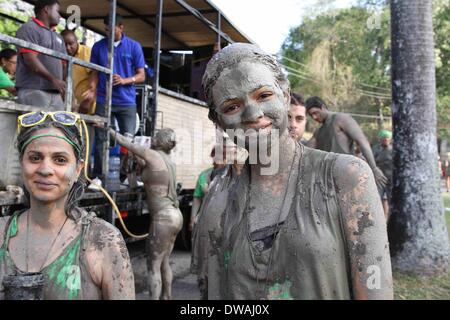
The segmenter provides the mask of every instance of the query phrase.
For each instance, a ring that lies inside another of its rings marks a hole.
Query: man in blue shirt
[[[129,133],[134,135],[136,126],[136,115],[135,84],[144,82],[145,78],[145,62],[142,48],[139,43],[125,36],[123,21],[121,16],[117,14],[114,36],[113,88],[112,97],[111,115],[116,118],[119,128],[121,134]],[[88,100],[93,99],[95,94],[97,103],[96,114],[102,116],[106,116],[105,108],[106,98],[106,85],[107,75],[93,70],[90,82],[89,89],[84,93],[83,97]],[[102,171],[103,145],[106,140],[106,130],[103,128],[97,128],[95,133],[96,137],[94,155],[94,164],[93,175],[100,176]],[[108,38],[105,38],[94,44],[91,54],[91,62],[108,68]],[[105,30],[109,35],[109,14],[104,18]]]

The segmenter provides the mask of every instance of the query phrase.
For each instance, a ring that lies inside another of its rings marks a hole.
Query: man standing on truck
[[[169,157],[170,152],[176,146],[175,134],[172,129],[165,128],[158,131],[152,141],[152,149],[145,148],[131,141],[110,128],[111,138],[137,156],[138,160],[143,168],[141,176],[146,192],[146,199],[151,218],[149,235],[147,241],[147,253],[148,281],[151,300],[171,300],[172,271],[168,261],[174,246],[176,238],[183,225],[183,218],[177,198],[176,185],[176,167]]]
[[[72,76],[73,80],[73,97],[74,101],[72,105],[72,111],[84,114],[93,115],[95,114],[96,100],[94,96],[91,101],[83,98],[83,94],[89,87],[89,82],[92,69],[87,68],[79,65],[74,64]],[[64,40],[67,52],[71,56],[90,63],[91,49],[87,46],[79,43],[75,31],[66,29],[61,34]],[[95,135],[94,128],[92,125],[88,124],[89,140],[89,156],[91,153]]]
[[[114,50],[113,83],[111,113],[117,120],[121,134],[129,133],[134,135],[136,126],[136,97],[135,84],[144,82],[145,78],[145,62],[142,48],[139,43],[125,36],[124,29],[123,20],[120,15],[116,15],[116,24],[114,32]],[[83,94],[83,99],[92,100],[96,94],[96,109],[95,114],[101,116],[106,116],[105,104],[106,102],[106,80],[107,75],[93,70],[89,85],[89,89]],[[100,176],[102,172],[103,145],[106,140],[106,131],[102,128],[95,128],[95,135],[94,165],[93,176]],[[91,54],[91,63],[97,64],[104,67],[108,67],[108,38],[105,38],[94,44]],[[105,30],[109,35],[109,14],[104,19]]]
[[[17,60],[16,81],[16,87],[18,91],[18,102],[22,104],[41,107],[46,110],[64,110],[63,98],[65,94],[65,76],[66,72],[65,61],[25,48],[19,48],[19,55]],[[59,13],[60,6],[57,0],[37,0],[34,10],[36,17],[32,17],[29,21],[21,26],[16,33],[16,37],[25,41],[51,49],[58,52],[66,54],[63,38],[53,30],[58,24],[61,17]]]

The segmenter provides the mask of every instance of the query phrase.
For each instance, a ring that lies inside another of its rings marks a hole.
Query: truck
[[[180,249],[189,250],[191,236],[188,227],[194,190],[198,174],[213,163],[208,157],[215,141],[215,129],[208,117],[208,109],[201,87],[201,79],[208,61],[217,50],[230,43],[237,42],[254,43],[243,33],[209,0],[113,0],[101,1],[79,0],[60,0],[60,13],[68,26],[74,21],[78,21],[76,28],[81,27],[93,33],[113,39],[112,33],[108,36],[103,29],[103,17],[109,13],[111,27],[117,13],[123,17],[126,35],[141,43],[148,68],[145,84],[136,85],[136,99],[139,122],[137,135],[151,137],[159,129],[167,127],[174,129],[177,135],[177,146],[172,156],[177,166],[178,198],[185,223],[177,238],[175,246]],[[3,165],[0,169],[0,190],[5,190],[9,185],[22,186],[18,154],[14,145],[16,134],[16,119],[19,114],[31,111],[41,111],[38,107],[22,105],[11,99],[0,99],[0,136],[11,138],[0,142],[3,153],[0,158]],[[113,55],[109,54],[109,67],[106,68],[86,62],[16,38],[10,35],[0,34],[0,43],[29,49],[64,60],[68,66],[67,89],[65,98],[66,110],[71,111],[72,91],[71,69],[74,64],[109,74],[107,85],[107,116],[103,118],[97,116],[81,115],[86,122],[102,122],[107,126],[111,125],[110,108],[111,104]],[[142,186],[135,188],[123,185],[120,190],[111,192],[111,197],[117,205],[122,219],[129,230],[136,234],[142,234],[148,231],[150,216],[145,200],[146,195]],[[111,205],[102,192],[87,190],[78,205],[116,225],[123,233],[126,242],[130,243],[139,240],[128,235],[117,221],[118,217]],[[5,191],[0,191],[0,216],[12,214],[16,210],[26,206],[25,197]],[[0,19],[9,19],[18,24],[25,23],[13,14],[0,11]],[[103,163],[104,174],[108,173],[109,142],[105,147]],[[35,0],[24,0],[23,3],[34,4]],[[113,51],[113,43],[110,39],[109,52]]]

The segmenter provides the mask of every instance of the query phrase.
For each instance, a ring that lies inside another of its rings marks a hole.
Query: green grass
[[[394,282],[394,300],[450,300],[450,272],[441,275],[428,277],[422,276],[407,275],[396,272],[393,273]]]
[[[394,298],[397,300],[450,300],[450,272],[435,276],[425,277],[427,276],[408,275],[397,272],[393,272],[394,284]],[[450,194],[448,193],[443,194],[444,208],[450,208]],[[450,211],[446,211],[445,214],[448,232],[450,237]]]

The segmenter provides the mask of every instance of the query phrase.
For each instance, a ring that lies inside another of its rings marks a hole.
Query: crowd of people
[[[191,270],[197,274],[202,299],[393,299],[392,277],[386,226],[390,208],[393,169],[392,162],[391,131],[379,131],[379,143],[372,149],[360,126],[350,115],[330,111],[325,101],[316,95],[305,100],[302,94],[291,92],[289,81],[277,61],[255,45],[236,43],[217,51],[208,64],[202,82],[211,120],[219,130],[236,133],[233,137],[225,136],[212,151],[213,166],[200,173],[195,191],[189,227],[193,233]],[[0,219],[0,299],[15,299],[28,281],[39,281],[42,290],[36,298],[53,299],[135,299],[134,277],[128,252],[120,232],[110,224],[76,206],[84,187],[81,175],[86,145],[81,135],[79,113],[105,116],[107,75],[78,65],[73,67],[73,88],[66,88],[66,65],[58,59],[20,47],[18,52],[10,48],[0,52],[0,88],[18,96],[18,103],[40,107],[44,110],[19,116],[18,148],[29,208]],[[108,134],[138,159],[152,221],[147,242],[150,298],[155,299],[171,299],[172,273],[169,262],[175,239],[183,224],[176,193],[176,167],[168,156],[177,143],[172,129],[160,130],[153,139],[151,149],[140,146],[126,136],[134,135],[136,127],[135,84],[145,81],[145,61],[141,45],[125,35],[123,19],[117,14],[114,35],[114,67],[111,115],[118,121],[118,130],[90,126],[90,136],[95,137],[93,176],[102,178],[103,145]],[[53,29],[59,22],[59,3],[55,0],[38,0],[35,6],[35,16],[17,31],[17,37],[104,67],[108,67],[108,37],[101,40],[91,48],[79,43],[74,30],[64,30],[60,35]],[[308,115],[321,125],[308,141],[303,138]],[[73,90],[72,112],[64,112],[65,90]],[[267,175],[263,170],[277,161],[277,172]],[[260,156],[262,147],[270,156],[271,164]],[[104,19],[105,31],[109,31],[109,16]],[[258,154],[253,162],[249,160],[255,149]],[[360,156],[355,158],[355,146],[360,149]]]

